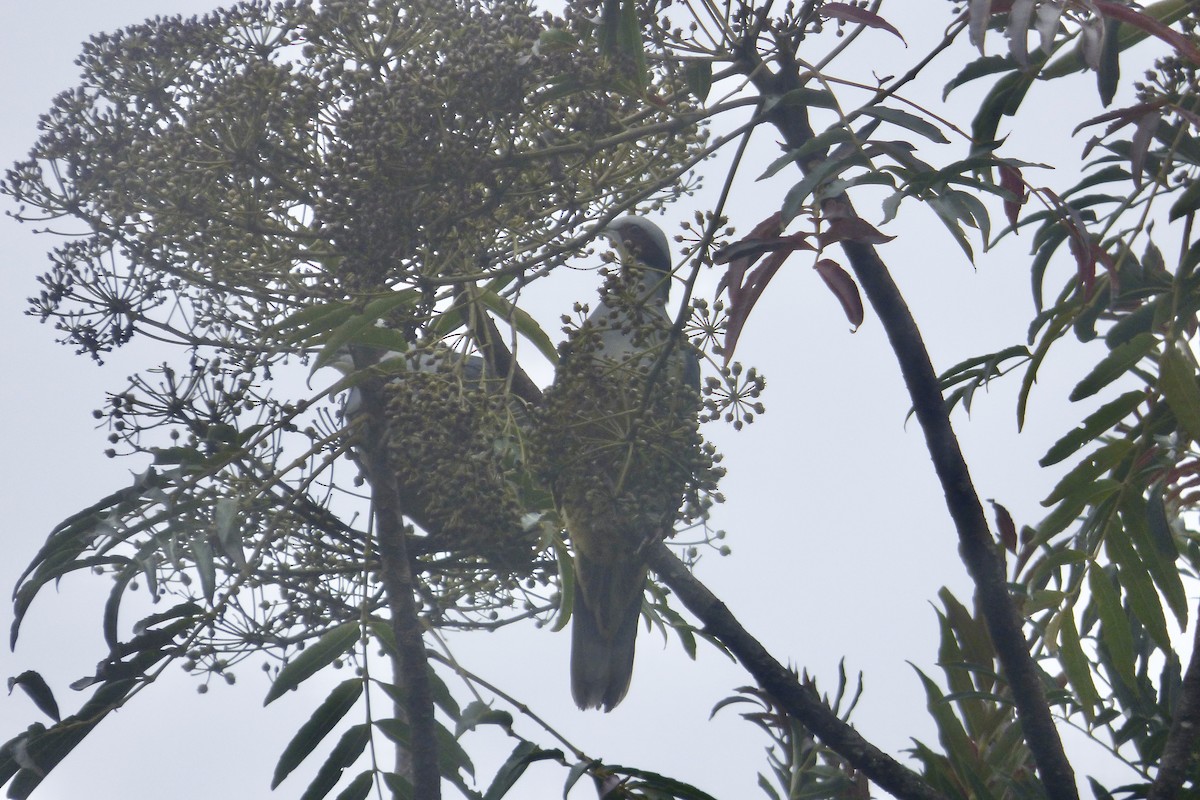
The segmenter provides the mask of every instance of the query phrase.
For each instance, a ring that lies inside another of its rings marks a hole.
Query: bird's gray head
[[[670,246],[666,235],[657,225],[644,217],[636,216],[625,216],[615,220],[602,229],[601,233],[611,239],[621,252],[622,258],[635,260],[644,266],[662,273],[661,277],[646,276],[645,281],[655,283],[664,303],[669,292],[672,269],[672,260]]]

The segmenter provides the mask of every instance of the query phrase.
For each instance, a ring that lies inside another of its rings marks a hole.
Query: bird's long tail
[[[638,624],[647,572],[645,565],[631,558],[610,562],[593,560],[580,553],[575,558],[576,579],[573,616],[571,667],[572,693],[575,701],[581,709],[596,708],[611,711],[627,693],[631,680]]]

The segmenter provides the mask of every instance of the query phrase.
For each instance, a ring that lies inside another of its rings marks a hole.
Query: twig
[[[869,742],[850,725],[839,718],[821,699],[814,689],[803,685],[752,636],[722,602],[688,570],[663,542],[647,547],[648,563],[658,576],[704,625],[707,632],[717,637],[721,642],[788,713],[804,724],[825,744],[842,756],[870,780],[901,800],[946,800],[943,796],[921,778]]]

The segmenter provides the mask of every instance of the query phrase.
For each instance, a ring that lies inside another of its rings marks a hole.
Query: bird
[[[675,332],[667,308],[673,265],[667,237],[659,227],[642,216],[622,216],[601,231],[615,243],[621,269],[611,273],[601,292],[601,302],[563,343],[554,381],[546,393],[541,430],[545,475],[573,552],[571,691],[579,708],[611,710],[625,697],[631,681],[637,632],[647,574],[645,548],[671,534],[687,487],[697,467],[700,366],[693,346]]]
[[[374,436],[386,447],[388,468],[394,477],[403,513],[427,534],[423,547],[484,560],[498,570],[522,572],[528,568],[538,543],[540,515],[528,495],[520,451],[528,416],[522,402],[507,391],[504,378],[495,374],[482,356],[464,354],[440,344],[423,344],[402,353],[386,352],[375,367],[390,379],[380,389],[385,403],[386,427],[370,433],[358,425],[364,413],[361,389],[351,383],[343,411],[355,450],[371,445],[362,438]],[[346,375],[362,377],[348,353],[330,364]],[[367,458],[359,461],[369,482],[375,483]]]

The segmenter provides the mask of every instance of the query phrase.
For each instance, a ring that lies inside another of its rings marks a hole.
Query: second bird
[[[671,280],[671,258],[667,238],[657,226],[642,217],[623,217],[604,230],[617,246],[622,268],[610,276],[601,293],[601,301],[563,346],[554,384],[548,392],[542,429],[543,471],[552,488],[573,549],[575,574],[571,666],[573,698],[581,708],[613,709],[625,695],[630,685],[637,631],[647,573],[645,549],[671,534],[687,487],[695,475],[701,456],[697,417],[699,409],[699,368],[695,351],[683,336],[672,336],[672,321],[666,307]]]

